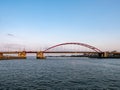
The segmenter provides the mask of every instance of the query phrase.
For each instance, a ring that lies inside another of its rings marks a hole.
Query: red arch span
[[[53,48],[65,45],[78,45],[86,47],[95,51],[96,52],[103,52],[101,50],[93,46],[87,44],[74,42],[69,42],[71,43],[63,43],[55,45],[50,47],[43,51],[45,52]]]

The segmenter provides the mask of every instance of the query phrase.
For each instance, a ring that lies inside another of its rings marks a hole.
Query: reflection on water
[[[63,57],[65,58],[47,58],[47,60],[38,60],[31,58],[30,58],[26,60],[6,60],[0,61],[0,90],[120,90],[120,59],[98,59],[78,58],[67,58]]]

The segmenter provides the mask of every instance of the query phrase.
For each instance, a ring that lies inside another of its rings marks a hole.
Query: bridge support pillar
[[[104,54],[102,53],[98,53],[98,57],[100,58],[104,57]]]
[[[37,54],[36,58],[39,59],[45,59],[44,53],[42,52],[37,52]]]
[[[99,53],[99,57],[101,58],[105,58],[109,57],[109,53],[107,52],[101,52],[103,53]]]
[[[22,51],[24,52],[19,52],[18,54],[18,58],[22,59],[26,59],[26,52]]]
[[[104,52],[104,58],[105,58],[109,57],[109,53],[108,52]]]
[[[0,59],[3,59],[3,53],[0,53]]]

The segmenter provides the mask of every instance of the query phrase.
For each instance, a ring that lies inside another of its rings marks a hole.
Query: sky
[[[103,51],[111,51],[115,50],[120,51],[120,0],[0,0],[0,50],[20,50],[24,48],[28,50],[39,50],[61,43],[70,42],[74,42],[85,43],[96,47]]]

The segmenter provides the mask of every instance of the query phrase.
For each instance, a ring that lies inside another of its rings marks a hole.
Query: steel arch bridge
[[[36,58],[39,59],[44,59],[48,56],[44,56],[47,54],[79,54],[84,57],[88,57],[103,58],[107,58],[112,57],[109,55],[113,55],[111,56],[116,58],[115,54],[116,55],[120,55],[120,52],[115,53],[117,52],[103,52],[99,49],[95,47],[84,43],[74,42],[69,42],[67,43],[63,43],[52,46],[42,51],[11,51],[3,52],[5,51],[1,52],[0,53],[0,60],[9,59],[25,59],[26,58],[26,54],[29,53],[35,53],[36,54]],[[65,46],[63,45],[75,45],[82,46],[89,49],[94,50],[92,51],[63,51],[65,50],[61,51],[52,51],[51,49],[61,46]],[[17,58],[16,55],[15,57],[13,56],[4,56],[4,54],[18,54]]]
[[[101,50],[95,47],[84,43],[73,42],[69,42],[67,43],[63,43],[52,46],[43,51],[44,52],[46,52],[52,49],[60,46],[69,45],[77,45],[85,47],[90,49],[98,53],[103,52]]]

